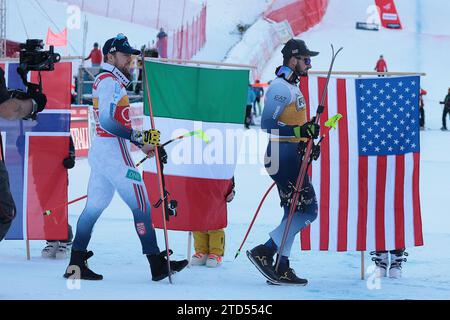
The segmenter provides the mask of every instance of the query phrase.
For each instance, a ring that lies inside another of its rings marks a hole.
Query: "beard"
[[[126,67],[116,67],[124,74],[127,79],[131,81],[132,80],[132,76],[130,72],[130,69]]]
[[[304,69],[302,69],[299,63],[295,66],[295,72],[299,78],[302,77],[306,77],[308,76],[308,72],[309,68],[307,67]]]
[[[297,64],[294,71],[295,71],[296,75],[300,78],[301,77],[307,77],[308,75],[308,70],[311,68],[308,66],[304,69],[303,70],[298,62]]]

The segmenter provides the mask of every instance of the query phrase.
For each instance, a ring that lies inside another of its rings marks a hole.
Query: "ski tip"
[[[233,259],[235,259],[240,255],[240,251],[239,249],[236,253],[235,258]]]

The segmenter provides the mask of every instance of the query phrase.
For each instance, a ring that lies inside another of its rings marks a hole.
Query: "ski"
[[[295,212],[297,207],[298,200],[300,196],[301,189],[311,160],[311,156],[312,150],[314,146],[314,140],[310,138],[307,143],[307,145],[302,162],[300,168],[299,174],[296,181],[295,187],[293,191],[289,212],[285,229],[283,235],[281,244],[278,250],[277,260],[275,265],[275,269],[277,272],[280,264],[281,257],[286,241],[289,229]],[[335,60],[337,56],[343,49],[342,46],[336,53],[333,46],[331,44],[332,52],[332,58],[329,70],[327,76],[326,84],[322,93],[321,100],[316,112],[315,121],[316,124],[319,124],[320,116],[324,110],[324,104],[328,86]]]

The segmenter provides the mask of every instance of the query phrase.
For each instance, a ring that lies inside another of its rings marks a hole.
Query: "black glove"
[[[68,157],[63,160],[63,164],[66,169],[72,169],[75,165],[75,158],[72,156],[70,156]]]
[[[315,139],[318,138],[320,130],[320,125],[315,123],[315,118],[312,119],[312,120],[306,123],[300,127],[300,137],[303,138],[311,138]]]
[[[160,146],[159,145],[158,149],[160,160],[162,164],[167,164],[168,156],[164,148]]]
[[[321,148],[319,144],[315,145],[313,145],[311,153],[311,159],[315,161],[319,159],[321,152]]]
[[[303,141],[301,141],[298,143],[298,147],[297,151],[300,156],[300,160],[301,158],[302,160],[305,153],[307,145],[307,143]]]
[[[34,106],[33,111],[33,113],[36,114],[43,111],[45,109],[47,102],[47,100],[46,95],[40,92],[36,91],[32,92],[29,92],[29,96],[36,104],[36,111]]]
[[[310,155],[311,159],[315,161],[319,159],[321,152],[321,148],[319,144],[313,144]],[[300,141],[298,145],[298,153],[299,155],[302,160],[305,153],[307,145],[307,143],[303,141]]]

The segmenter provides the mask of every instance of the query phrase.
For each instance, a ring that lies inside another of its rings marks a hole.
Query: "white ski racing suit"
[[[151,218],[151,209],[146,188],[140,173],[136,168],[129,151],[132,132],[130,117],[130,112],[129,100],[126,89],[129,81],[118,69],[109,64],[104,64],[103,71],[96,77],[93,87],[93,105],[96,124],[96,133],[91,146],[88,157],[91,170],[88,188],[88,196],[86,206],[78,221],[76,234],[73,244],[73,249],[79,251],[86,251],[89,243],[94,225],[104,210],[110,203],[116,190],[132,211],[136,230],[142,245],[143,254],[160,254]]]

